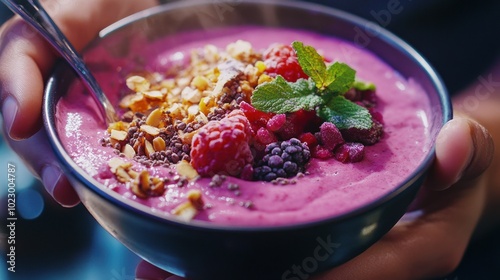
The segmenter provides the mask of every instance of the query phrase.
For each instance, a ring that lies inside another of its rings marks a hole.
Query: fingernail
[[[474,150],[470,149],[466,160],[461,167],[459,172],[455,178],[452,184],[452,185],[457,183],[462,177],[464,173],[468,167],[471,163],[474,155]],[[467,126],[462,128],[461,127],[461,131],[466,132],[466,130],[468,135],[463,136],[465,137],[469,136],[472,132],[471,131],[471,127],[468,120],[467,122],[459,123],[459,125]],[[471,145],[475,147],[476,146],[473,139]],[[468,139],[466,138],[461,138],[464,139]]]
[[[51,165],[47,165],[42,171],[41,178],[42,176],[42,181],[47,191],[53,196],[54,194],[54,190],[62,175],[62,172],[56,167]]]
[[[10,96],[5,99],[3,104],[2,107],[2,113],[5,127],[6,131],[5,131],[9,136],[9,137],[13,138],[11,134],[12,126],[16,118],[18,111],[18,104],[14,98]]]

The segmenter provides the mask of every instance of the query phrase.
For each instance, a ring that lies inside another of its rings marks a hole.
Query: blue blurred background
[[[56,280],[61,279],[84,280],[89,279],[124,280],[135,279],[135,268],[140,259],[108,234],[103,228],[99,226],[82,205],[69,209],[65,209],[53,202],[42,186],[23,165],[21,160],[10,150],[2,136],[2,132],[0,127],[0,225],[0,279],[43,279]],[[443,279],[457,280],[472,279],[500,279],[500,239],[497,234],[493,234],[480,242],[472,244],[467,252],[461,265],[455,272]],[[5,224],[7,220],[6,212],[7,208],[6,198],[7,190],[6,184],[7,166],[8,162],[16,165],[16,203],[17,207],[16,238],[16,273],[7,272],[6,251],[8,233]],[[0,3],[0,24],[11,16],[4,6]]]

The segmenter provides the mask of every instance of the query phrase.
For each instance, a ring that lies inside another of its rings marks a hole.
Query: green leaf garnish
[[[295,50],[297,54],[298,61],[304,73],[308,75],[315,83],[317,88],[320,89],[326,87],[327,69],[323,57],[321,57],[313,47],[309,46],[304,46],[302,42],[295,41],[292,45]]]
[[[343,94],[349,90],[352,86],[355,80],[356,71],[350,67],[346,64],[337,62],[331,65],[330,65],[327,71],[328,75],[328,79],[329,83],[325,86],[333,93],[338,94]]]
[[[370,129],[373,124],[369,111],[365,108],[354,103],[342,96],[334,96],[325,106],[321,106],[317,112],[320,117],[326,121],[332,122],[337,128],[342,129],[354,128],[365,129]]]
[[[361,81],[362,80],[356,80],[353,84],[353,88],[360,91],[374,91],[376,90],[376,86],[373,83]]]
[[[294,83],[289,83],[282,76],[277,76],[276,79],[271,82],[260,85],[254,91],[251,98],[252,105],[259,110],[265,112],[271,112],[279,114],[295,112],[302,109],[307,110],[313,110],[324,102],[320,96],[311,93],[315,91],[315,85],[308,80],[301,79]]]
[[[358,90],[375,90],[375,86],[371,83],[366,83],[355,79],[356,71],[346,64],[337,62],[327,67],[323,58],[312,46],[306,46],[301,42],[295,41],[292,45],[297,54],[298,61],[302,69],[310,78],[309,80],[300,79],[293,83],[287,81],[279,75],[271,82],[264,83],[255,88],[251,98],[251,103],[256,109],[265,112],[280,113],[290,113],[302,110],[310,111],[314,109],[323,120],[334,123],[340,129],[356,128],[363,129],[370,129],[373,124],[369,110],[347,99],[343,95],[353,87]]]

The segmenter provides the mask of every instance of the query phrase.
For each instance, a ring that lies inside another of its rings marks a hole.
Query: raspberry
[[[320,130],[320,134],[321,144],[327,149],[332,151],[339,145],[345,142],[339,130],[334,124],[329,122],[326,122],[321,125]]]
[[[257,131],[256,136],[256,140],[261,143],[265,145],[270,144],[277,141],[276,136],[266,128],[261,128]]]
[[[298,139],[302,142],[305,142],[308,146],[310,150],[311,150],[318,145],[318,143],[316,137],[311,132],[308,132],[301,134]]]
[[[307,79],[308,77],[303,71],[299,63],[294,49],[290,46],[278,44],[276,44],[269,47],[264,53],[264,63],[266,66],[266,72],[271,76],[281,75],[284,79],[290,82],[294,82],[301,78]]]
[[[334,155],[332,151],[322,146],[318,145],[314,147],[312,151],[312,157],[315,158],[323,160],[327,160],[328,159],[333,158]]]
[[[344,143],[344,144],[340,146],[335,150],[334,155],[337,160],[344,163],[353,163],[361,161],[364,157],[364,150],[365,148],[363,144],[359,143]]]
[[[284,114],[278,114],[274,116],[267,122],[267,129],[274,132],[279,130],[285,124],[286,120],[286,115]]]
[[[272,143],[265,147],[265,155],[254,170],[254,176],[257,180],[272,181],[278,178],[289,178],[294,176],[304,170],[305,166],[311,157],[311,154],[308,145],[295,138],[291,139],[286,141]]]
[[[318,124],[322,122],[320,118],[317,116],[315,111],[310,111],[300,110],[293,113],[287,114],[285,123],[278,132],[277,132],[280,138],[285,140],[288,139],[300,137],[304,132],[311,131],[316,131],[319,126]]]
[[[241,110],[235,110],[219,121],[211,121],[201,128],[197,134],[193,137],[191,151],[191,163],[201,176],[212,176],[216,174],[225,174],[233,176],[239,176],[246,165],[253,162],[253,156],[249,144],[253,134],[248,120]]]
[[[266,127],[269,120],[273,118],[275,114],[262,112],[256,109],[250,104],[244,101],[239,104],[240,108],[240,109],[244,114],[252,125],[254,127],[254,131],[256,131],[261,127]],[[256,126],[257,129],[255,129]]]

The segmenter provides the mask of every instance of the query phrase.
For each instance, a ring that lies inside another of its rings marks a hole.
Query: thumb
[[[436,159],[429,173],[427,180],[427,187],[437,190],[443,190],[456,183],[460,180],[470,180],[475,178],[482,174],[490,164],[493,158],[494,150],[494,145],[492,137],[484,127],[475,121],[467,118],[457,118],[448,122],[443,128],[439,134],[436,141]]]

